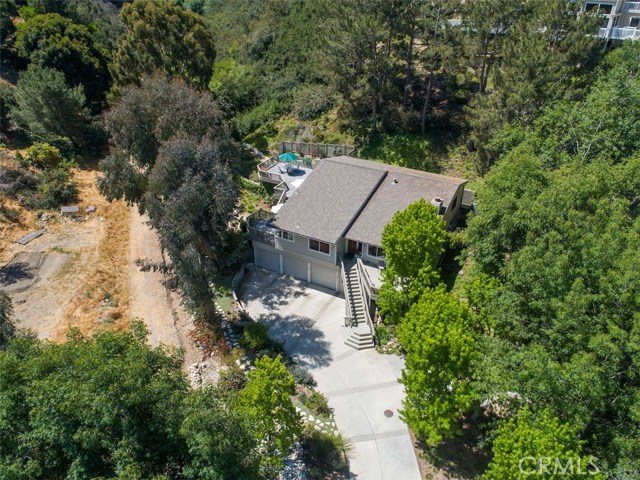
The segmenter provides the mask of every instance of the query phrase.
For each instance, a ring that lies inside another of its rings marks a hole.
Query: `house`
[[[602,16],[602,23],[599,32],[599,36],[608,40],[623,40],[627,39],[636,40],[640,40],[640,2],[621,0],[586,0],[583,7],[584,11],[598,11]]]
[[[466,180],[345,156],[322,159],[275,213],[258,212],[248,219],[249,236],[253,244],[255,265],[294,277],[345,294],[346,301],[345,322],[345,342],[360,349],[373,345],[372,322],[377,291],[380,285],[380,273],[385,265],[381,239],[383,230],[394,214],[421,198],[435,205],[449,229],[453,229],[463,208]]]

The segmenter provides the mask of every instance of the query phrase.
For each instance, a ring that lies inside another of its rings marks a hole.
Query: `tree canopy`
[[[82,87],[70,87],[66,84],[64,74],[56,70],[32,66],[20,76],[15,94],[15,104],[12,109],[12,119],[18,124],[26,128],[29,134],[34,140],[56,144],[69,148],[70,146],[85,147],[92,141],[99,146],[102,141],[100,129],[94,126],[89,113],[85,105],[85,98]]]
[[[92,102],[102,100],[111,83],[105,53],[96,43],[90,31],[86,26],[74,23],[69,19],[55,13],[37,15],[18,25],[18,29],[15,44],[20,55],[29,60],[30,64],[50,69],[55,69],[64,73],[67,84],[73,87],[82,86],[85,96]]]
[[[446,236],[445,224],[434,206],[422,199],[410,205],[404,210],[396,213],[391,221],[383,229],[382,242],[387,266],[383,273],[383,283],[380,290],[379,305],[382,314],[391,322],[397,323],[408,310],[410,306],[418,300],[424,290],[436,285],[440,279],[437,266],[440,256],[444,251],[444,244]]]
[[[228,165],[235,151],[218,109],[207,92],[199,93],[182,82],[156,76],[143,80],[141,86],[129,86],[123,89],[122,96],[107,115],[106,123],[116,147],[110,156],[100,162],[104,176],[99,180],[100,191],[110,199],[124,199],[139,206],[140,210],[149,214],[151,224],[158,233],[162,248],[169,254],[172,270],[179,281],[185,298],[192,307],[204,308],[206,317],[212,319],[215,311],[209,286],[213,273],[225,264],[225,250],[237,197],[236,191]]]
[[[418,437],[433,445],[459,431],[459,417],[470,408],[475,398],[471,390],[471,366],[477,355],[473,321],[470,310],[442,287],[427,291],[405,316],[398,328],[399,339],[406,352],[405,367],[403,371],[401,381],[405,386],[406,397],[403,402],[402,417]]]
[[[121,13],[121,18],[125,31],[114,54],[112,69],[114,77],[120,84],[125,85],[130,83],[139,84],[144,76],[151,74],[158,70],[168,75],[178,77],[200,88],[206,88],[211,78],[215,53],[213,39],[200,16],[190,11],[185,10],[174,2],[167,0],[136,0],[123,6]]]

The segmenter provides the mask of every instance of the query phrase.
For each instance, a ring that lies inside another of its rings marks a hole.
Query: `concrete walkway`
[[[373,349],[358,351],[344,345],[340,329],[344,315],[344,299],[328,291],[291,278],[257,269],[247,274],[238,295],[252,318],[268,323],[270,336],[284,342],[286,351],[301,365],[313,374],[319,390],[327,396],[334,413],[337,426],[341,433],[351,440],[353,448],[349,455],[352,478],[360,480],[420,480],[420,473],[406,425],[400,419],[398,413],[403,396],[403,388],[397,381],[404,363],[400,357],[379,354]]]

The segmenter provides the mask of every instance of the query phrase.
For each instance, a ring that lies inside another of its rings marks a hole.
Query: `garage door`
[[[271,252],[260,248],[255,248],[256,260],[256,266],[279,272],[280,268],[279,254],[275,252]]]
[[[284,263],[284,273],[286,274],[305,281],[307,280],[307,262],[296,258],[284,255],[283,257]]]
[[[313,283],[335,291],[336,285],[336,271],[329,268],[313,264],[312,264],[311,268],[312,282]]]

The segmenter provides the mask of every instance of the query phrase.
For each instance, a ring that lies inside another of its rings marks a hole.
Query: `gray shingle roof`
[[[366,243],[380,245],[383,228],[395,214],[421,198],[429,201],[436,197],[442,199],[445,206],[449,205],[459,187],[466,180],[345,156],[324,159],[277,213],[274,222],[277,227],[302,235],[333,243],[343,236]]]
[[[335,244],[351,224],[354,218],[385,174],[381,169],[368,169],[346,163],[331,161],[327,159],[321,162],[291,196],[278,212],[273,223],[277,227],[297,234]]]

